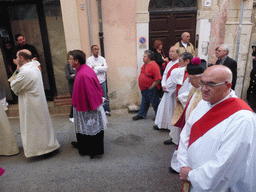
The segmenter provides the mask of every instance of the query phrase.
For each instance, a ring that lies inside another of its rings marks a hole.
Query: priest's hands
[[[162,88],[164,92],[168,93],[166,86],[163,86]]]
[[[192,169],[190,167],[186,166],[187,167],[182,167],[180,170],[180,175],[179,173],[180,179],[180,180],[184,181],[188,181],[187,178],[189,173]]]

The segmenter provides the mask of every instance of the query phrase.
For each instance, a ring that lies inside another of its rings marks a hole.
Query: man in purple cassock
[[[90,67],[85,64],[86,57],[84,52],[79,50],[73,50],[70,54],[68,59],[70,63],[71,67],[76,68],[76,78],[74,83],[72,99],[74,118],[75,129],[76,131],[77,142],[72,141],[71,143],[74,147],[78,148],[80,155],[88,155],[92,158],[98,155],[102,155],[104,152],[104,131],[107,127],[107,120],[102,103],[103,103],[103,92],[98,79],[94,71]]]

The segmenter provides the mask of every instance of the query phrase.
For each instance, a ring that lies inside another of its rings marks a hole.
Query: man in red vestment
[[[256,115],[252,110],[243,100],[239,99],[231,89],[232,83],[232,73],[230,69],[225,66],[219,65],[215,65],[206,69],[200,81],[203,101],[201,100],[191,114],[182,131],[180,137],[178,158],[180,169],[180,179],[190,185],[190,192],[209,191],[241,191],[252,192],[256,191],[256,168],[255,164],[256,154]]]

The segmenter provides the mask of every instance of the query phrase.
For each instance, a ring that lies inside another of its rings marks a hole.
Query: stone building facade
[[[29,44],[33,44],[38,48],[43,68],[43,72],[45,87],[53,95],[63,95],[68,94],[68,87],[64,72],[64,67],[67,62],[66,57],[67,50],[80,49],[84,51],[89,58],[90,54],[90,46],[96,44],[100,46],[102,41],[104,44],[104,54],[109,66],[107,76],[108,90],[111,108],[124,108],[131,104],[140,104],[140,92],[138,86],[138,77],[140,69],[143,64],[142,60],[143,52],[150,48],[150,16],[152,9],[149,11],[149,4],[159,3],[163,5],[172,3],[174,7],[170,8],[161,8],[153,12],[159,11],[168,14],[188,12],[191,11],[196,13],[195,33],[193,37],[195,41],[196,50],[199,57],[205,59],[210,63],[215,63],[216,59],[214,52],[217,45],[224,43],[228,45],[230,49],[229,56],[238,61],[238,76],[236,90],[237,95],[245,100],[246,96],[246,91],[249,85],[249,76],[252,66],[251,46],[256,45],[255,14],[256,10],[255,5],[255,1],[251,0],[166,0],[157,1],[153,0],[43,0],[36,2],[30,0],[18,1],[0,1],[0,5],[3,4],[10,10],[14,7],[19,7],[18,11],[25,15],[21,18],[10,18],[10,37],[12,40],[16,33],[22,33],[27,39]],[[7,91],[8,98],[11,99],[4,61],[4,50],[0,55],[0,71],[1,81],[4,85]],[[103,38],[99,38],[100,26],[102,23]],[[38,8],[42,3],[44,7],[43,11]],[[31,17],[37,11],[38,17]],[[193,8],[188,6],[193,4]]]

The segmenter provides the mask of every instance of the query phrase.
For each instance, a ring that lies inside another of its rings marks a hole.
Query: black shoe
[[[139,120],[144,118],[138,115],[134,116],[133,119],[134,121]]]
[[[170,173],[178,174],[180,174],[176,171],[171,167],[168,168]]]
[[[156,130],[160,130],[160,128],[156,125],[152,127],[154,128],[152,129]]]
[[[72,141],[71,144],[73,147],[78,148],[78,142],[74,141]]]
[[[172,139],[168,139],[170,140],[167,140],[163,142],[165,145],[169,145],[174,144],[172,141]]]
[[[109,111],[105,111],[105,113],[107,116],[111,116],[110,112]]]

